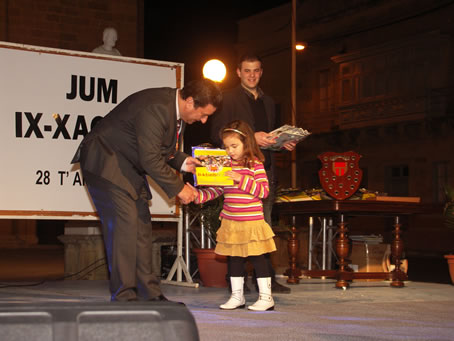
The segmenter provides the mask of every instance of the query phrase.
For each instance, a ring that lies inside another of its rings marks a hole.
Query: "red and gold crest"
[[[322,163],[322,167],[319,171],[319,177],[321,185],[323,188],[329,195],[338,200],[343,200],[348,198],[354,194],[359,188],[362,177],[362,171],[359,167],[359,161],[361,157],[358,153],[351,151],[342,153],[328,152],[319,155],[318,157]]]

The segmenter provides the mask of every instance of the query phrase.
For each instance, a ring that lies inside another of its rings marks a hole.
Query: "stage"
[[[353,282],[348,290],[336,289],[334,279],[301,279],[300,284],[291,285],[292,294],[275,294],[276,310],[268,312],[251,312],[244,309],[232,311],[221,311],[217,306],[228,298],[227,288],[196,288],[162,285],[164,293],[169,299],[185,303],[195,318],[201,341],[244,340],[422,340],[452,340],[454,333],[454,286],[449,284],[417,282],[407,281],[404,288],[391,288],[388,282],[382,281],[368,282]],[[15,303],[35,305],[62,302],[68,303],[104,303],[109,301],[108,281],[67,281],[48,281],[36,286],[23,286],[32,282],[2,282],[3,286],[0,290],[0,308]],[[253,288],[250,294],[246,295],[247,303],[251,304],[256,300],[257,294]],[[15,284],[19,286],[4,287],[5,284]],[[279,278],[280,283],[284,283],[284,278]]]

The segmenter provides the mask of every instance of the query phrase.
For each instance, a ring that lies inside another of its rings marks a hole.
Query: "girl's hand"
[[[224,173],[226,174],[225,175],[232,179],[236,182],[240,182],[242,178],[242,175],[234,171],[228,171]]]

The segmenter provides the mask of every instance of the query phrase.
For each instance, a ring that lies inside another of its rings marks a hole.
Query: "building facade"
[[[453,167],[454,163],[454,76],[454,2],[446,0],[423,1],[411,0],[354,0],[348,1],[306,0],[297,2],[296,19],[296,39],[305,43],[307,48],[298,53],[296,67],[296,123],[313,134],[297,146],[297,186],[304,189],[320,187],[318,172],[321,166],[317,156],[326,151],[342,152],[352,150],[363,156],[359,164],[363,171],[362,187],[394,196],[419,196],[422,202],[444,203],[444,185],[454,185]],[[253,49],[264,58],[263,89],[278,101],[281,124],[291,122],[291,3],[239,21],[238,53]],[[438,231],[436,250],[452,249],[452,234],[441,226],[441,220],[421,217],[421,234],[428,228]],[[290,187],[289,167],[290,153],[282,153],[279,158],[281,187]],[[413,240],[413,249],[426,248],[424,239]]]
[[[103,43],[103,32],[106,27],[113,27],[117,30],[118,36],[116,47],[123,56],[143,58],[143,24],[143,0],[123,0],[115,1],[101,0],[97,1],[79,0],[0,0],[0,41],[22,44],[78,51],[90,52],[95,48]],[[53,224],[46,221],[0,219],[0,247],[25,247],[39,243],[40,238],[46,239],[49,235],[56,239]],[[40,224],[44,235],[39,236]]]
[[[114,27],[118,33],[117,47],[123,56],[143,58],[143,27],[144,23],[143,16],[143,0],[123,0],[115,1],[101,0],[97,1],[79,0],[70,1],[66,0],[0,0],[0,41],[79,51],[91,52],[95,48],[103,43],[103,30],[107,27]]]

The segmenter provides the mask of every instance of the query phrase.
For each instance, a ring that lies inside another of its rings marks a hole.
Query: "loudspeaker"
[[[140,341],[163,340],[167,341],[184,340],[195,341],[199,340],[198,330],[192,315],[185,305],[173,302],[64,302],[36,304],[16,304],[0,305],[0,339],[11,341],[87,341],[103,340]]]

